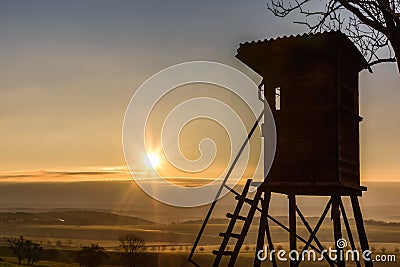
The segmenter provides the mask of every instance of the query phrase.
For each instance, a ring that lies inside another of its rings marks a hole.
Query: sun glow
[[[158,167],[160,163],[160,159],[157,154],[153,153],[148,153],[150,154],[147,154],[148,161],[149,161],[153,168],[154,168]]]

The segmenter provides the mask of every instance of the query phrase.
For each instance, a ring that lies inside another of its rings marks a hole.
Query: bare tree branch
[[[396,62],[396,58],[384,58],[380,59],[373,61],[369,63],[369,66],[372,66],[380,63],[389,62]]]
[[[400,54],[400,0],[325,0],[325,7],[319,7],[315,1],[307,0],[268,0],[267,8],[275,15],[279,17],[285,17],[293,12],[297,12],[305,18],[303,21],[295,21],[295,23],[304,25],[309,29],[310,33],[314,33],[332,30],[339,30],[345,32],[348,37],[352,40],[366,58],[370,66],[386,62],[396,62],[400,73],[400,64],[399,60]]]

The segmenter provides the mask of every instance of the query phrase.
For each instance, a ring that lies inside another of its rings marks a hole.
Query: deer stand
[[[260,266],[262,262],[258,258],[258,252],[263,250],[266,236],[269,251],[274,249],[270,228],[274,223],[289,233],[289,257],[291,250],[301,256],[308,248],[319,254],[332,266],[345,267],[345,249],[341,223],[343,219],[350,250],[356,251],[356,245],[342,200],[343,196],[350,198],[361,249],[360,258],[355,260],[357,267],[361,267],[361,253],[369,249],[358,199],[367,188],[360,186],[359,133],[359,124],[362,119],[359,115],[359,104],[358,75],[368,64],[352,42],[341,32],[328,32],[319,34],[285,37],[241,44],[236,57],[257,73],[263,78],[260,88],[259,97],[264,103],[264,109],[271,108],[275,121],[277,136],[277,145],[274,161],[270,169],[263,170],[267,175],[260,185],[248,180],[241,194],[225,185],[230,173],[255,129],[260,123],[263,113],[259,116],[238,153],[207,214],[192,248],[188,261],[199,266],[192,258],[223,187],[228,188],[238,202],[233,213],[226,213],[230,221],[225,232],[219,234],[223,239],[218,250],[212,252],[216,256],[212,267],[220,266],[223,257],[229,257],[228,266],[234,266],[256,212],[261,212],[254,266]],[[329,200],[315,227],[311,227],[296,203],[296,196],[327,196]],[[333,225],[333,237],[338,257],[332,260],[324,251],[324,247],[316,235],[329,211]],[[288,227],[271,216],[269,210],[272,193],[288,195],[289,209],[289,223]],[[306,239],[297,233],[297,217],[307,230],[309,235]],[[278,266],[278,257],[273,252],[269,258],[273,266]],[[297,266],[302,262],[302,258],[291,258],[290,267]],[[250,186],[258,186],[253,198],[247,196]],[[240,232],[233,233],[237,222],[242,221]],[[236,241],[233,250],[227,249],[231,239]],[[245,205],[250,206],[246,215],[240,212]],[[373,267],[372,261],[364,260],[365,267]],[[299,251],[297,247],[298,242],[304,243],[304,247]],[[263,149],[268,149],[265,141]]]

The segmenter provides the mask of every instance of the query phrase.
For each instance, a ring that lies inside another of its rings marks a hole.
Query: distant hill
[[[398,222],[388,222],[370,219],[364,220],[364,225],[379,226],[388,226],[399,227],[400,223]],[[208,222],[208,224],[215,224],[213,225],[220,224],[226,225],[229,223],[229,219],[225,218],[210,218]],[[289,223],[288,218],[287,216],[272,216],[280,222],[286,225]],[[307,222],[312,225],[316,225],[318,221],[321,218],[317,217],[306,217]],[[190,224],[195,225],[204,223],[203,222],[203,220],[188,220],[183,222],[179,224]],[[326,224],[331,224],[331,221],[329,216],[327,216],[323,223]],[[253,220],[253,224],[257,225],[259,220],[259,217],[255,216]],[[353,225],[355,224],[355,222],[353,218],[349,218],[349,223]],[[303,225],[302,221],[298,220],[297,223],[299,225]],[[273,222],[269,222],[271,226],[277,225]]]
[[[208,222],[210,224],[222,224],[227,225],[229,223],[229,219],[225,218],[210,218]],[[203,222],[203,220],[189,220],[181,223],[182,224],[202,224]]]
[[[92,211],[53,211],[49,212],[41,212],[37,213],[21,212],[4,212],[0,213],[0,225],[11,224],[15,225],[18,224],[28,224],[51,225],[59,224],[60,225],[81,225],[79,226],[88,225],[144,225],[155,224],[154,222],[147,220],[129,216],[119,215],[111,213]]]
[[[88,210],[104,212],[136,217],[165,224],[181,222],[191,220],[203,220],[208,211],[209,205],[192,208],[183,208],[170,206],[159,202],[153,199],[140,189],[137,184],[132,181],[55,182],[0,182],[0,212],[13,212],[20,211],[33,213],[53,211],[78,210]],[[361,183],[368,187],[368,191],[363,193],[363,197],[360,200],[364,219],[371,219],[389,222],[394,221],[400,222],[400,205],[398,199],[400,192],[400,182],[365,182]],[[297,203],[304,215],[308,217],[319,217],[327,201],[327,197],[297,197]],[[215,218],[225,218],[225,214],[232,211],[237,203],[231,193],[220,199],[212,215]],[[270,210],[271,214],[275,216],[287,215],[287,199],[284,195],[274,194],[272,198]],[[350,217],[352,212],[350,208],[348,199],[344,197],[344,204]],[[241,191],[241,187],[237,186],[237,191]]]
[[[379,221],[371,219],[367,219],[369,220],[365,220],[364,223],[365,225],[380,226],[390,226],[399,227],[400,225],[400,223],[398,222],[389,222]]]

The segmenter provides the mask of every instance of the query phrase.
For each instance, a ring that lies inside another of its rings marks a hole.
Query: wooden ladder
[[[247,194],[252,180],[250,178],[246,183],[241,194],[236,196],[235,198],[238,202],[233,213],[227,213],[226,215],[230,220],[226,232],[218,234],[223,238],[220,246],[218,250],[214,250],[213,253],[216,257],[212,266],[215,267],[219,266],[220,263],[223,256],[229,256],[230,258],[228,265],[230,267],[234,266],[243,243],[247,234],[261,198],[261,192],[257,190],[254,199],[247,198]],[[243,226],[240,233],[233,233],[235,225],[238,220],[244,222]],[[240,215],[241,209],[245,203],[250,205],[250,208],[246,217]],[[236,243],[234,249],[231,251],[226,249],[231,238],[236,239]]]

